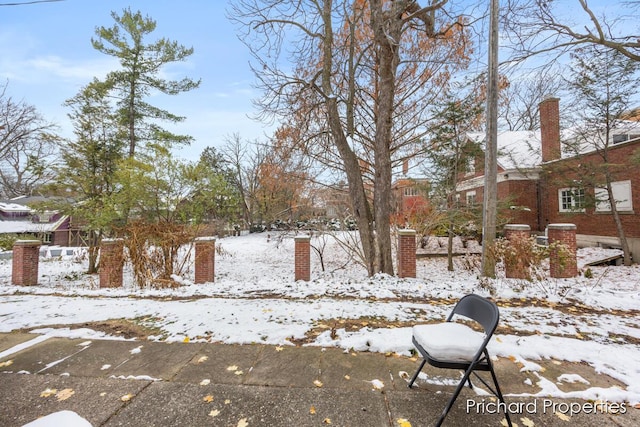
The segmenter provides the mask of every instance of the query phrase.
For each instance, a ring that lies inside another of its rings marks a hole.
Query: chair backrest
[[[461,315],[474,320],[482,325],[488,337],[492,335],[496,328],[499,320],[499,310],[495,303],[485,298],[475,294],[469,294],[460,299],[447,319],[449,322],[455,314]]]

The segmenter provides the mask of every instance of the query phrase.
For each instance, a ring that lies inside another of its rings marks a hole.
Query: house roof
[[[27,206],[21,204],[6,202],[0,202],[0,211],[9,212],[31,212],[32,210]]]
[[[541,164],[540,141],[540,131],[503,131],[498,133],[497,143],[498,147],[498,163],[505,170],[537,167]],[[467,135],[472,141],[483,143],[486,137],[486,133],[472,132]]]

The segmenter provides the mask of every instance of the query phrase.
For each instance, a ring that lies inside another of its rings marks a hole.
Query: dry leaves
[[[316,414],[316,410],[315,406],[311,406],[309,413],[312,415],[315,415]]]
[[[323,383],[322,382],[318,380],[314,380],[313,383],[316,387],[320,388],[323,387]]]
[[[121,401],[126,402],[131,400],[131,398],[135,397],[132,394],[126,394],[120,398]]]
[[[227,367],[227,371],[236,371],[238,370],[238,366],[234,365],[230,365],[232,366]]]
[[[66,400],[76,393],[75,392],[75,391],[69,388],[61,390],[57,393],[56,392],[56,397],[58,401],[62,401]]]
[[[525,427],[534,427],[535,425],[535,423],[530,419],[526,417],[522,418],[521,417],[521,421]]]
[[[570,417],[563,413],[558,412],[554,412],[557,417],[564,421],[570,421]]]
[[[249,425],[246,418],[244,418],[238,421],[237,427],[247,427]]]
[[[7,360],[9,361],[1,362],[0,363],[0,367],[5,367],[9,366],[13,364],[13,360]]]
[[[411,427],[411,423],[407,420],[403,418],[401,418],[396,420],[398,425],[401,427]]]
[[[213,402],[214,398],[212,395],[208,395],[203,398],[203,400],[204,402],[209,403]]]
[[[53,389],[47,388],[47,389],[43,391],[40,395],[40,397],[47,398],[57,393],[57,389]]]
[[[208,361],[208,356],[202,356],[198,359],[197,363],[199,364],[205,362],[207,359]]]
[[[217,410],[212,410],[208,415],[211,417],[215,417],[219,415],[220,413],[220,411],[216,409]]]
[[[205,386],[210,384],[210,379],[205,379],[200,382],[201,387],[202,386]]]
[[[330,418],[326,418],[323,420],[323,424],[332,424],[331,420]]]

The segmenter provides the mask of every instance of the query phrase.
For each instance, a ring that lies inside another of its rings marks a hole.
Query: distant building
[[[47,200],[46,198],[38,196],[32,197],[25,196],[7,200],[0,201],[0,234],[13,234],[27,236],[40,240],[46,245],[53,245],[68,246],[70,238],[70,217],[57,211],[50,211],[46,210],[42,211],[34,210],[29,205]]]

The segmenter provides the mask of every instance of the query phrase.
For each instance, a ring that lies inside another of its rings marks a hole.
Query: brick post
[[[576,226],[573,224],[549,224],[548,229],[548,241],[551,246],[550,257],[550,276],[553,278],[568,278],[577,276],[577,257]],[[564,248],[558,248],[555,244],[561,244]]]
[[[295,281],[301,280],[306,281],[310,281],[311,274],[310,253],[310,236],[295,236]]]
[[[398,246],[397,251],[398,277],[403,278],[407,277],[414,278],[416,277],[416,230],[404,229],[402,230],[398,230]]]
[[[528,265],[520,252],[523,245],[528,244],[527,242],[530,237],[530,226],[523,224],[508,224],[504,226],[505,237],[509,242],[510,248],[515,250],[515,257],[505,260],[505,274],[506,278],[526,279],[530,279],[529,265]]]
[[[195,239],[195,283],[198,284],[214,282],[215,278],[215,247],[216,239],[213,237],[200,237]]]
[[[39,253],[41,241],[37,240],[17,240],[13,246],[12,273],[12,284],[22,286],[26,286],[37,285],[38,281]]]
[[[123,274],[124,256],[123,251],[124,247],[124,243],[122,239],[102,239],[100,245],[99,278],[100,288],[115,288],[123,286]]]

